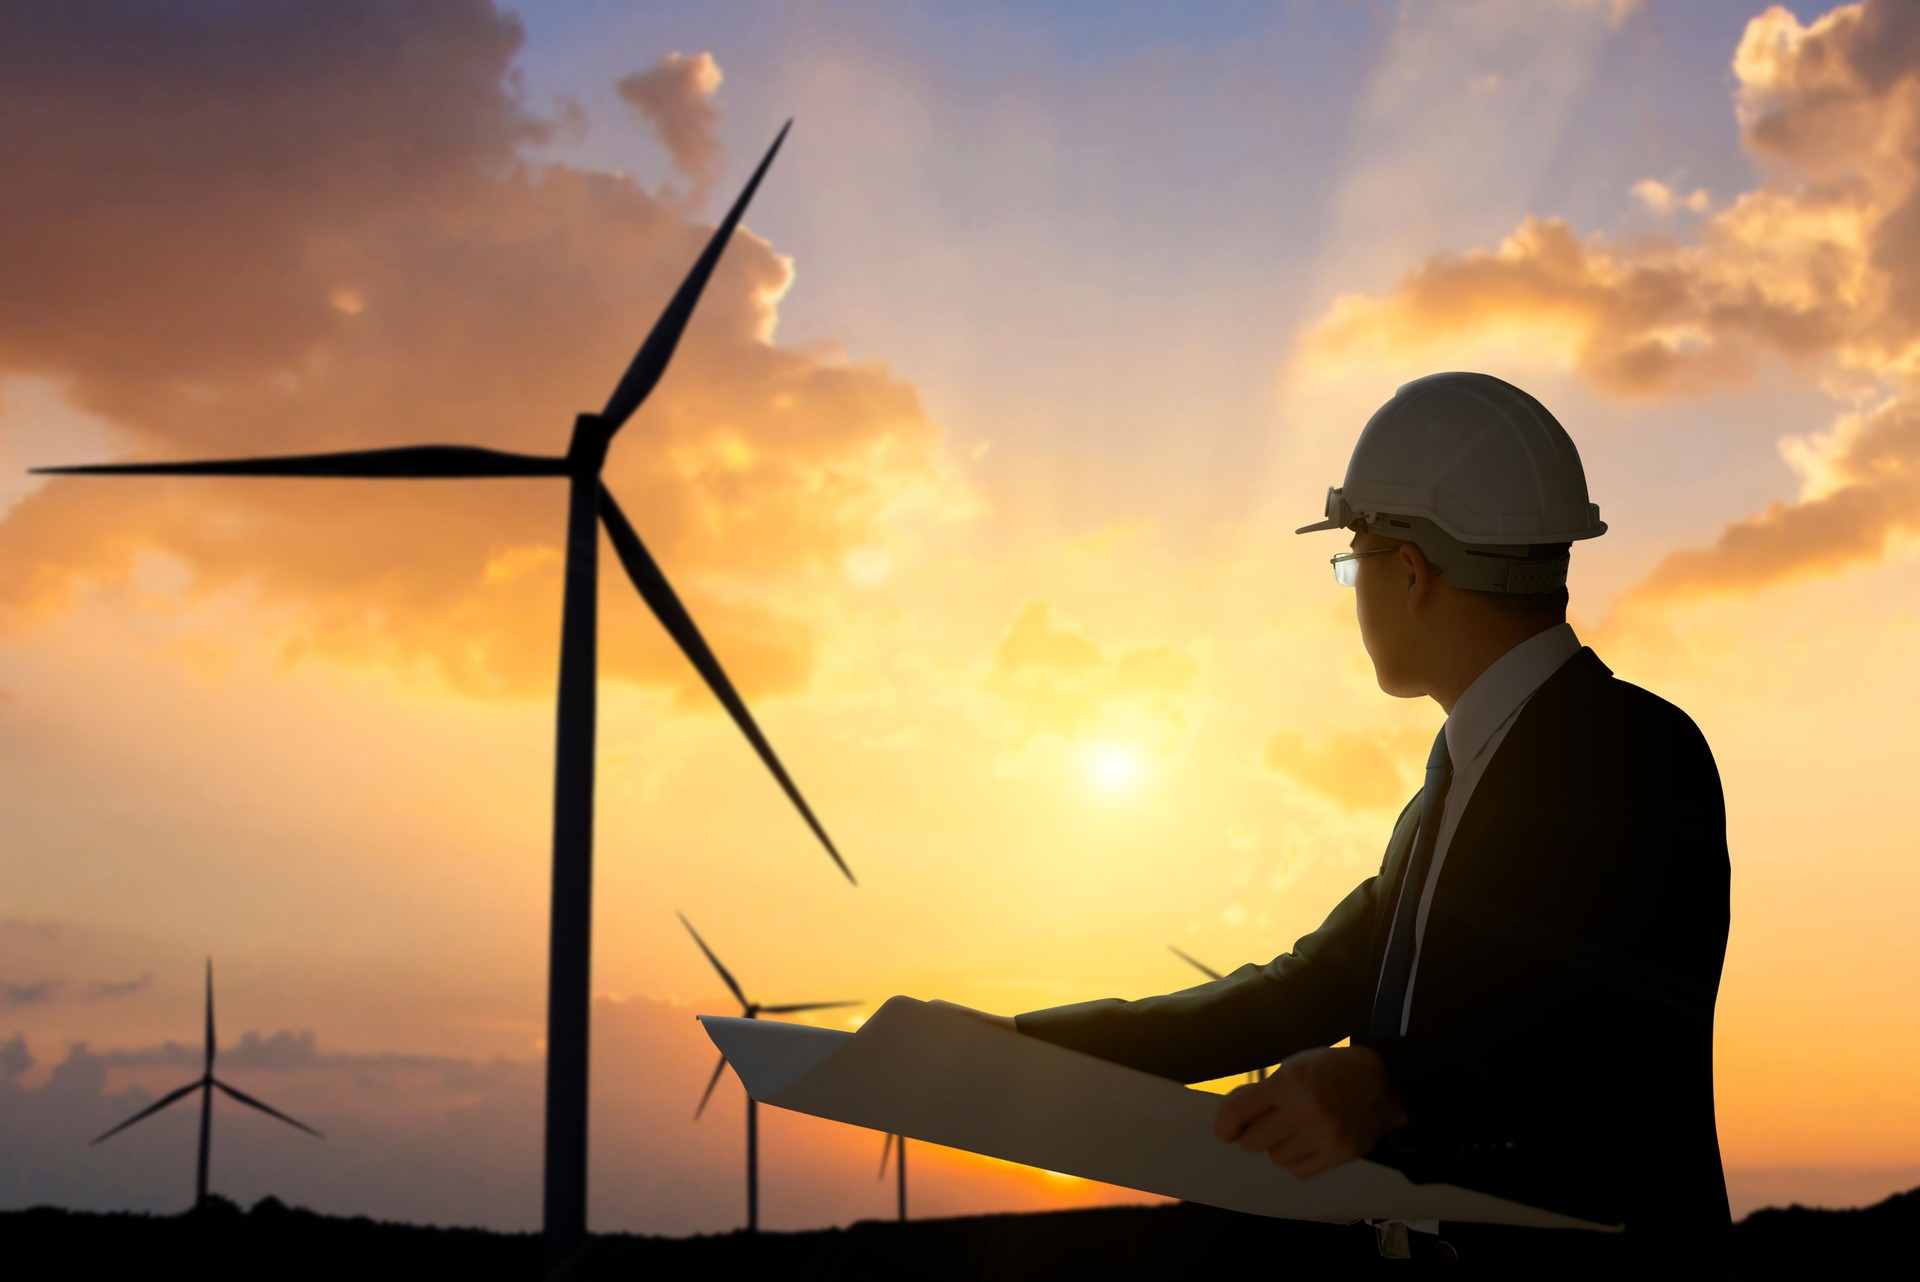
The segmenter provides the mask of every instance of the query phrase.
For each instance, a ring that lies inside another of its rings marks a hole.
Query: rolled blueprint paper
[[[1341,1223],[1364,1219],[1445,1220],[1608,1231],[1618,1229],[1453,1185],[1415,1183],[1394,1168],[1358,1159],[1312,1177],[1297,1178],[1267,1158],[1216,1138],[1212,1127],[1220,1096],[988,1024],[962,1012],[894,996],[856,1034],[752,1019],[703,1016],[699,1019],[755,1101],[773,1106],[1080,1177],[1243,1212],[1288,1219]]]

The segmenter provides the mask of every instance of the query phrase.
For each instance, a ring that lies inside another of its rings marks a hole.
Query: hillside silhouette
[[[1372,1230],[1363,1225],[1335,1226],[1265,1219],[1191,1204],[862,1223],[842,1228],[751,1235],[743,1232],[680,1238],[611,1234],[596,1237],[566,1278],[730,1276],[752,1268],[783,1279],[889,1277],[924,1279],[1164,1278],[1258,1259],[1306,1272],[1397,1267],[1370,1259]],[[174,1215],[78,1212],[46,1207],[0,1214],[0,1235],[13,1259],[38,1259],[61,1275],[134,1279],[192,1275],[206,1282],[260,1278],[351,1277],[357,1282],[433,1277],[475,1282],[526,1282],[543,1276],[543,1250],[538,1234],[439,1228],[319,1215],[265,1198],[247,1212],[215,1195],[204,1210]],[[1863,1209],[1771,1208],[1755,1212],[1734,1227],[1740,1271],[1762,1277],[1824,1276],[1851,1264],[1900,1258],[1920,1226],[1920,1188]]]

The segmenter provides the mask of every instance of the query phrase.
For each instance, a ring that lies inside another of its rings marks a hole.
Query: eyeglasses
[[[1356,561],[1361,558],[1393,552],[1399,550],[1397,546],[1344,552],[1330,558],[1336,580],[1343,587],[1355,587],[1357,569]]]

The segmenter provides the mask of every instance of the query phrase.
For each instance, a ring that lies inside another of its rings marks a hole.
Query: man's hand
[[[1367,1153],[1386,1132],[1408,1122],[1404,1106],[1393,1090],[1379,1056],[1368,1047],[1307,1050],[1292,1056],[1265,1081],[1236,1088],[1221,1104],[1216,1117],[1216,1133],[1223,1141],[1236,1141],[1249,1152],[1266,1151],[1271,1159],[1299,1178],[1314,1175]]]
[[[933,1006],[959,1012],[978,1019],[994,1026],[1004,1028],[1009,1031],[1018,1031],[1013,1017],[993,1014],[940,999],[930,999],[927,1004]]]

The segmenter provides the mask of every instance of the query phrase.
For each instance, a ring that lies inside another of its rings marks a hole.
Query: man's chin
[[[1408,699],[1424,697],[1428,692],[1410,680],[1391,677],[1381,672],[1376,666],[1376,681],[1383,693],[1395,698]]]

